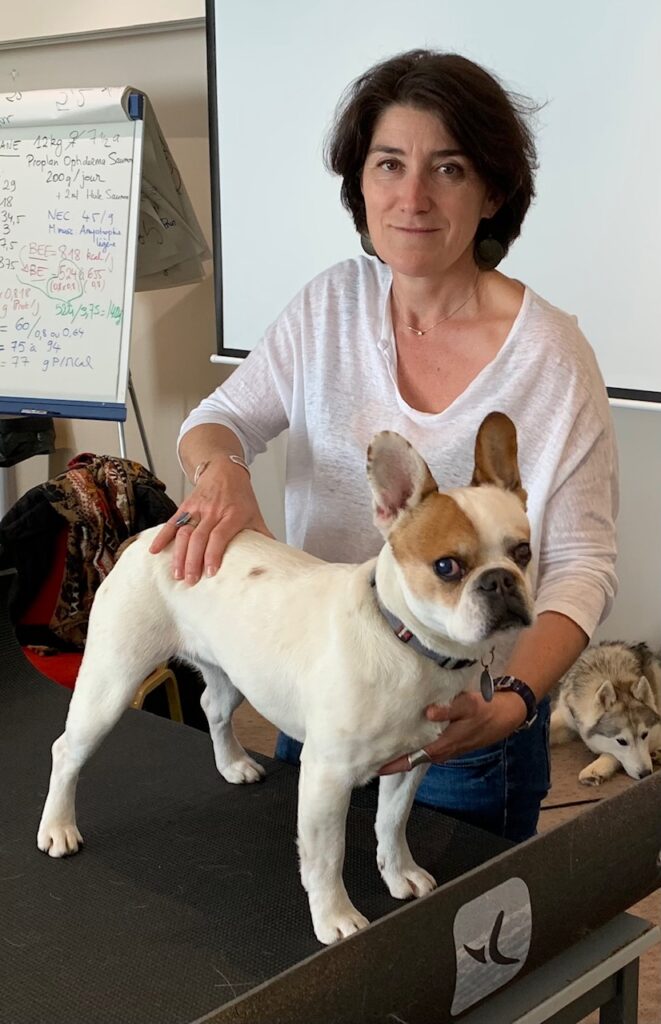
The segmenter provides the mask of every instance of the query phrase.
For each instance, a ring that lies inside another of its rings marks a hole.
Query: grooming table
[[[493,971],[486,992],[479,957],[456,969],[453,924],[487,907],[491,931],[498,908],[487,891],[508,893],[503,906],[526,890],[532,907],[526,939],[506,921],[496,947],[517,965],[506,967],[510,984],[637,901],[660,883],[661,815],[642,814],[645,791],[658,809],[661,775],[654,776],[629,791],[611,823],[601,804],[564,827],[517,847],[428,809],[415,807],[408,830],[414,856],[435,874],[441,888],[424,900],[403,904],[390,898],[376,870],[374,829],[375,788],[355,792],[349,815],[345,878],[350,897],[376,925],[326,950],[315,939],[298,873],[295,839],[297,769],[260,756],[268,774],[262,784],[229,786],[216,772],[209,735],[141,711],[129,710],[81,774],[78,793],[78,820],[86,845],[75,857],[55,861],[36,850],[35,837],[50,773],[50,744],[62,730],[70,694],[38,674],[23,657],[6,616],[6,594],[12,576],[0,574],[0,749],[2,760],[0,867],[0,1024],[186,1024],[200,1020],[254,1024],[357,1024],[366,1021],[436,1024],[469,1007],[494,990]],[[603,830],[610,831],[609,864],[618,871],[618,840],[627,850],[627,872],[616,886],[599,864],[580,879],[588,828],[591,849]],[[559,895],[553,870],[564,880]]]

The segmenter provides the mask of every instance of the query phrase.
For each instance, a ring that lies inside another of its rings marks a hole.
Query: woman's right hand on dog
[[[185,579],[188,584],[195,584],[202,575],[213,576],[218,571],[227,545],[242,529],[251,529],[271,537],[258,506],[248,473],[224,454],[212,457],[191,494],[184,500],[175,513],[162,528],[150,546],[150,552],[157,554],[173,541],[172,570],[175,579]],[[177,520],[186,513],[190,515],[190,522],[184,525],[177,525]]]

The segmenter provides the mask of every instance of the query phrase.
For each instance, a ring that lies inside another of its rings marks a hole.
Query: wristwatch
[[[537,718],[538,713],[536,696],[528,684],[517,678],[512,676],[502,676],[494,678],[494,691],[511,691],[517,693],[523,700],[526,706],[526,716],[523,722],[516,731],[527,730],[533,725]]]

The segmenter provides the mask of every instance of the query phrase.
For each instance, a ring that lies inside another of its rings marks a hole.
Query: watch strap
[[[494,691],[508,691],[517,693],[522,699],[526,706],[526,718],[516,731],[529,729],[533,725],[537,718],[538,713],[536,696],[528,684],[516,677],[510,676],[502,676],[494,678]]]

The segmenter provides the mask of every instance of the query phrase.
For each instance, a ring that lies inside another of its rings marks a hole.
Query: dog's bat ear
[[[643,675],[639,680],[632,688],[632,694],[635,699],[654,709],[658,714],[658,710],[652,688],[647,677]]]
[[[595,699],[602,706],[605,711],[609,710],[616,702],[617,696],[613,683],[609,679],[605,679],[597,691]]]
[[[429,494],[439,490],[426,463],[407,440],[395,432],[383,431],[373,438],[367,452],[367,474],[373,497],[375,524],[382,534],[386,537],[400,513],[415,507]]]
[[[513,492],[520,498],[525,510],[527,502],[527,493],[522,487],[517,457],[518,453],[516,429],[510,418],[501,412],[492,412],[484,419],[478,431],[475,447],[475,466],[471,486],[491,484]]]

